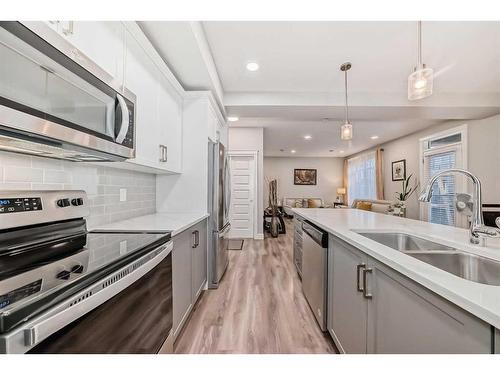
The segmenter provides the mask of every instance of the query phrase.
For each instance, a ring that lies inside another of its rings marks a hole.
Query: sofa
[[[324,202],[322,198],[292,198],[286,197],[282,199],[282,205],[284,213],[291,218],[293,215],[292,208],[320,208],[327,207]]]
[[[385,200],[362,199],[356,199],[351,203],[351,208],[359,209],[363,209],[374,212],[380,213],[387,214],[393,202]]]

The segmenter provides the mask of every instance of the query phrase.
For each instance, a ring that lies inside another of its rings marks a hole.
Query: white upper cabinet
[[[172,89],[170,83],[161,72],[158,78],[158,122],[160,134],[160,138],[164,146],[165,160],[163,163],[166,169],[175,172],[181,172],[182,168],[182,114],[183,102],[181,98],[172,93]]]
[[[125,87],[136,95],[136,158],[126,161],[132,164],[154,169],[160,173],[180,173],[182,166],[181,154],[182,134],[182,98],[175,91],[162,70],[152,59],[143,42],[138,40],[145,38],[140,30],[126,30],[125,75]]]
[[[153,167],[158,165],[160,160],[159,141],[159,127],[157,123],[158,91],[158,71],[154,63],[150,60],[142,47],[128,31],[126,34],[125,86],[136,95],[136,157],[134,163],[144,164]]]
[[[125,50],[124,45],[125,29],[123,23],[116,21],[72,21],[74,26],[66,26],[69,30],[66,37],[74,46],[92,60],[111,76],[114,78],[116,83],[120,85],[123,81],[124,57]]]
[[[114,87],[119,89],[123,84],[123,78],[125,50],[125,28],[122,22],[116,21],[46,21],[45,23],[75,47],[70,56],[77,62],[81,59],[81,52],[113,78]]]
[[[128,89],[136,96],[136,105],[135,114],[136,118],[135,141],[136,157],[123,163],[110,163],[109,166],[139,170],[156,173],[180,173],[182,169],[182,132],[183,90],[154,48],[135,22],[73,21],[48,21],[44,23],[57,33],[50,30],[43,35],[50,43],[56,46],[64,40],[75,48],[65,49],[68,56],[88,68],[88,64],[94,64],[111,77],[111,85],[117,90]]]

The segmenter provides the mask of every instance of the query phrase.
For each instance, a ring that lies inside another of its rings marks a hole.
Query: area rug
[[[245,240],[231,239],[228,244],[228,250],[242,250],[242,249],[244,241]]]

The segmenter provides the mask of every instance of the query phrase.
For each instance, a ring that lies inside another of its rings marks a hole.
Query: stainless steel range
[[[87,231],[85,218],[89,213],[87,197],[84,191],[12,191],[0,193],[0,353],[154,353],[171,351],[172,307],[172,243],[169,232],[117,232]]]

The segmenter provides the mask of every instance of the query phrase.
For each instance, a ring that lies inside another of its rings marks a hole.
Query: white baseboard
[[[264,234],[254,234],[254,239],[259,240],[263,240],[264,238]]]

